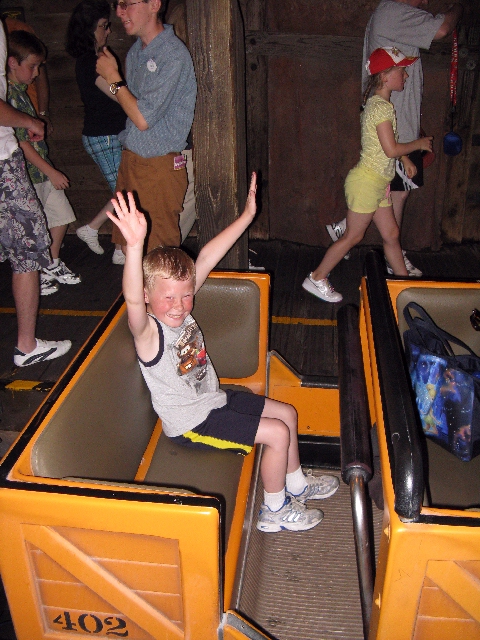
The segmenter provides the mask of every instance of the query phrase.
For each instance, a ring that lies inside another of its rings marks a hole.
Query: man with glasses
[[[116,190],[133,190],[138,198],[138,204],[150,220],[147,251],[159,245],[180,246],[179,218],[187,186],[186,163],[181,151],[187,146],[187,137],[193,121],[196,93],[196,81],[191,57],[185,45],[175,36],[171,25],[164,25],[162,21],[163,11],[161,0],[119,1],[112,4],[128,35],[137,36],[137,40],[128,53],[126,61],[126,82],[122,79],[114,56],[105,48],[98,58],[97,71],[108,83],[111,91],[128,116],[126,128],[119,136],[123,149]],[[125,247],[126,242],[115,226],[111,240]]]

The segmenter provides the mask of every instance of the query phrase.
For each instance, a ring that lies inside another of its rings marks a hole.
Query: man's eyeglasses
[[[118,7],[121,11],[125,11],[126,10],[131,6],[142,3],[143,3],[147,0],[140,0],[136,2],[131,2],[127,3],[122,0],[115,0],[112,4],[112,8],[115,12],[116,11]]]
[[[111,22],[108,22],[104,24],[98,24],[98,28],[101,28],[105,30],[111,29]]]

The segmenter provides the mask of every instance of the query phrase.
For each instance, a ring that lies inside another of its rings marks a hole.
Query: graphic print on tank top
[[[194,320],[186,326],[173,346],[173,350],[172,354],[176,361],[176,371],[179,376],[185,376],[185,382],[199,391],[200,383],[205,377],[207,373],[207,355],[204,343],[203,336],[197,323]]]

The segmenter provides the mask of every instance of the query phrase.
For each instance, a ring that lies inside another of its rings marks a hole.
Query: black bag
[[[404,309],[404,316],[409,328],[403,335],[406,357],[409,371],[423,430],[427,436],[462,460],[467,461],[480,454],[480,359],[465,343],[438,327],[424,309],[415,302],[409,302]],[[468,353],[460,355],[454,355],[451,344],[458,345]],[[419,317],[412,317],[411,310],[415,310]]]

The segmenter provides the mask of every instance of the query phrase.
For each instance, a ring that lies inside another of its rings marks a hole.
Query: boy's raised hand
[[[120,230],[127,243],[127,246],[132,247],[139,245],[143,246],[147,231],[147,223],[144,214],[137,210],[132,192],[127,192],[128,202],[128,206],[121,192],[117,192],[117,199],[112,198],[111,201],[118,217],[107,211],[107,215]]]

